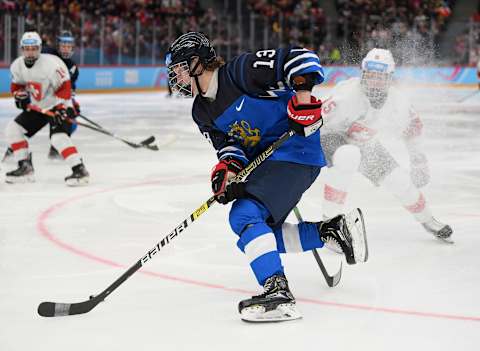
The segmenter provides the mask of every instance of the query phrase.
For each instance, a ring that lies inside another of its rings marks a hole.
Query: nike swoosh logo
[[[236,106],[236,111],[239,112],[240,112],[243,106],[243,105],[245,98],[243,98],[239,106]]]

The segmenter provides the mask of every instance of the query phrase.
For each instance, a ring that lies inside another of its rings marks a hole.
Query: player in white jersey
[[[70,117],[67,112],[67,107],[71,106],[71,86],[69,74],[67,68],[60,58],[49,54],[41,54],[41,48],[42,42],[37,32],[26,32],[22,37],[20,45],[23,55],[15,60],[10,67],[12,78],[11,89],[17,108],[24,110],[6,126],[6,139],[14,153],[14,157],[18,162],[18,168],[6,174],[6,183],[20,183],[34,180],[34,172],[27,140],[32,137],[48,123],[51,130],[51,143],[60,153],[66,162],[72,169],[72,174],[65,178],[66,184],[72,186],[88,184],[89,175],[77,150],[67,133],[70,126]],[[42,113],[35,111],[35,109],[49,110],[54,113],[54,117],[50,117]]]
[[[324,216],[332,217],[342,212],[353,174],[358,171],[375,185],[384,187],[396,197],[400,202],[426,230],[438,238],[448,240],[452,233],[451,226],[438,222],[433,216],[425,196],[419,189],[429,183],[430,176],[427,158],[421,147],[422,121],[404,94],[391,84],[395,66],[391,52],[383,49],[372,49],[362,61],[362,78],[351,78],[336,85],[329,95],[323,101],[322,113],[324,122],[321,144],[330,166],[324,189]],[[399,164],[379,141],[379,132],[389,132],[404,143],[409,154],[410,170],[402,168]]]

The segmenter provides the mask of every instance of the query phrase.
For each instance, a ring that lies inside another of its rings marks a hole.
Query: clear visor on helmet
[[[74,44],[70,42],[60,42],[58,45],[58,50],[63,59],[68,59],[72,57],[74,52]]]
[[[392,79],[392,75],[388,73],[379,72],[373,71],[363,71],[362,74],[361,83],[363,91],[369,100],[373,108],[378,108],[382,107],[385,101],[388,96],[388,91],[390,87]]]
[[[183,61],[176,64],[169,65],[168,70],[168,83],[171,89],[173,94],[178,96],[185,97],[193,97],[192,81],[192,77],[190,75],[190,69],[187,61]]]

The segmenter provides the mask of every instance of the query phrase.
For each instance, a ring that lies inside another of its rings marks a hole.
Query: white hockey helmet
[[[361,67],[362,71],[362,76],[361,83],[363,91],[369,100],[372,107],[378,109],[383,106],[388,96],[388,91],[390,87],[395,69],[395,63],[392,54],[389,50],[375,48],[370,50],[366,56],[362,61]]]
[[[20,46],[22,50],[25,62],[28,68],[32,66],[38,58],[40,54],[42,45],[42,41],[38,33],[33,31],[31,32],[25,32],[22,37],[20,42]],[[29,48],[37,48],[31,51]]]

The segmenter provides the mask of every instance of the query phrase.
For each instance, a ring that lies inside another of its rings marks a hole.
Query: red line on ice
[[[53,204],[43,211],[42,211],[37,219],[37,229],[42,236],[57,246],[63,249],[82,257],[110,266],[120,268],[129,268],[126,266],[77,248],[57,238],[48,228],[46,223],[49,218],[59,210],[70,204],[85,198],[101,194],[129,188],[159,184],[166,180],[162,180],[145,182],[120,186],[108,189],[100,190],[72,197]],[[480,317],[455,315],[448,314],[398,309],[393,308],[332,302],[315,299],[303,298],[297,298],[297,300],[305,303],[350,309],[377,312],[423,317],[480,322]],[[256,292],[241,289],[228,287],[221,285],[174,276],[141,269],[140,273],[159,278],[203,287],[252,295]]]

